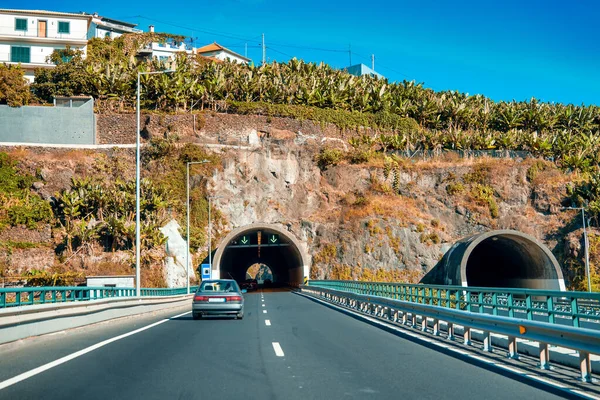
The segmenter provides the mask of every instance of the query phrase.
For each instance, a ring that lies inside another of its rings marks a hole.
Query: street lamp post
[[[140,285],[140,256],[141,252],[140,245],[141,240],[140,239],[140,75],[146,75],[175,72],[174,70],[165,70],[161,71],[143,72],[138,71],[137,77],[136,98],[136,118],[137,122],[136,141],[136,244],[135,242],[136,252],[135,264],[136,272],[136,295],[138,298],[141,294]]]
[[[221,196],[211,197],[209,195],[208,200],[208,247],[209,267],[212,275],[212,252],[211,241],[212,229],[211,208],[211,199],[216,199],[221,198]]]
[[[186,167],[186,179],[187,183],[186,185],[187,191],[186,189],[187,205],[187,232],[186,237],[187,235],[186,241],[187,245],[186,262],[187,289],[187,294],[191,293],[190,292],[190,278],[189,271],[190,267],[189,263],[190,245],[190,197],[189,192],[190,188],[189,179],[189,171],[190,165],[197,164],[201,164],[208,163],[210,160],[204,160],[200,161],[192,162],[187,162]]]
[[[585,207],[564,207],[564,209],[575,210],[581,210],[583,229],[584,241],[585,263],[585,267],[587,279],[588,292],[592,292],[591,281],[589,261],[589,245],[587,231],[586,226],[585,211]]]

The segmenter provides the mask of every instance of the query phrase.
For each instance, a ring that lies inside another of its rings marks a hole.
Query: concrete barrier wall
[[[96,129],[96,123],[93,111],[93,101],[91,100],[78,107],[27,106],[19,107],[11,107],[4,105],[0,105],[0,142],[33,143],[62,144],[73,144],[86,145],[95,144]]]
[[[192,294],[166,297],[120,298],[63,303],[45,304],[34,306],[24,306],[4,309],[0,310],[0,344],[7,343],[29,337],[37,336],[92,324],[113,319],[166,309],[188,307],[190,311]]]

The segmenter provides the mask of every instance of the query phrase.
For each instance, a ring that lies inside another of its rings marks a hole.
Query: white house
[[[137,53],[141,56],[153,59],[155,58],[161,61],[165,62],[174,60],[177,53],[184,52],[190,55],[194,53],[193,47],[183,42],[178,42],[172,39],[161,42],[154,42],[147,45],[145,49],[142,49]],[[149,25],[149,32],[154,32],[154,25]]]
[[[87,36],[92,17],[90,15],[37,10],[20,10],[0,9],[0,63],[15,64],[20,64],[25,71],[25,77],[32,82],[34,78],[34,68],[53,68],[53,64],[47,61],[47,57],[56,49],[63,49],[69,46],[73,49],[81,50],[85,53],[87,46]]]
[[[142,30],[135,28],[137,24],[117,20],[101,16],[96,13],[91,15],[91,23],[87,34],[88,39],[97,38],[110,38],[114,39],[126,33],[142,33]]]
[[[227,60],[234,61],[240,63],[248,63],[252,60],[241,55],[214,42],[214,43],[207,45],[197,49],[196,52],[198,54],[207,57],[211,57],[223,61]]]

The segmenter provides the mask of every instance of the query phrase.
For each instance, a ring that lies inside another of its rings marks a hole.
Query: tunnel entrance
[[[479,234],[459,240],[450,248],[439,262],[419,281],[424,284],[447,285],[457,285],[475,287],[521,288],[552,290],[565,290],[563,275],[557,260],[548,248],[532,236],[513,230],[498,230]]]
[[[467,286],[482,287],[521,288],[557,290],[564,290],[560,283],[563,282],[562,274],[555,259],[548,249],[533,238],[518,232],[509,232],[499,232],[483,235],[471,244],[465,253],[461,267]]]
[[[239,228],[230,233],[221,243],[215,254],[212,275],[216,277],[234,279],[240,282],[246,279],[247,273],[256,264],[263,265],[270,270],[272,282],[280,285],[297,286],[303,282],[304,276],[308,276],[309,272],[305,253],[299,241],[288,231],[281,226],[272,224],[254,224]]]

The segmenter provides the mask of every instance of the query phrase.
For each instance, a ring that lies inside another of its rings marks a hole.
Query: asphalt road
[[[506,375],[440,352],[380,329],[290,292],[247,293],[244,320],[212,318],[194,321],[189,313],[174,319],[167,319],[188,310],[182,309],[106,323],[0,347],[0,386],[10,378],[103,341],[160,321],[157,325],[107,344],[0,390],[0,399],[241,399],[341,399],[346,398],[401,399],[550,399],[559,397],[555,394],[533,386]]]

